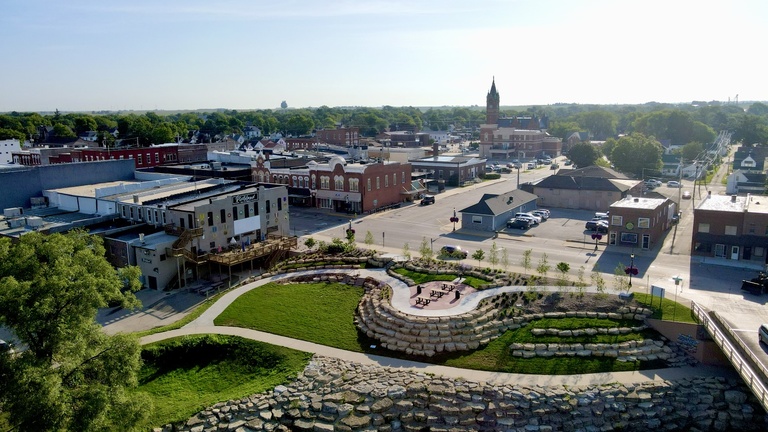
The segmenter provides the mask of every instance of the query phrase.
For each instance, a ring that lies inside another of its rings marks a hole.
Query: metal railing
[[[755,370],[755,366],[760,364],[752,354],[750,350],[743,345],[738,337],[726,326],[721,324],[719,319],[715,320],[700,306],[692,301],[692,311],[702,324],[719,347],[760,402],[764,409],[768,412],[768,389],[765,382],[766,376],[761,367]],[[748,359],[744,359],[745,355]]]

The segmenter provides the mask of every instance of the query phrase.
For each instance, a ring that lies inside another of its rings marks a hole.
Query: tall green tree
[[[581,142],[572,146],[568,154],[569,159],[573,161],[576,165],[581,168],[593,165],[601,155],[597,147],[592,144],[585,142]]]
[[[619,138],[614,145],[609,157],[611,161],[618,170],[625,173],[631,173],[637,176],[641,176],[644,169],[647,170],[659,170],[662,164],[661,157],[663,151],[660,143],[652,137],[647,137],[639,133],[633,133],[633,134]]]
[[[100,238],[81,231],[74,231],[67,234],[43,235],[35,232],[24,236],[14,245],[7,239],[0,239],[0,324],[12,330],[24,348],[16,355],[0,354],[0,409],[7,414],[7,421],[18,431],[63,431],[131,430],[146,417],[149,409],[148,399],[127,390],[136,386],[140,363],[140,348],[135,337],[123,335],[107,336],[95,321],[96,310],[114,302],[128,308],[140,305],[133,293],[140,287],[138,268],[134,266],[115,271],[104,257],[105,250]]]

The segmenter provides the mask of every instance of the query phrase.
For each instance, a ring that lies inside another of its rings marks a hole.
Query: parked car
[[[645,180],[645,184],[650,186],[651,185],[654,187],[658,187],[662,185],[662,183],[660,180],[652,178],[648,178],[650,179]]]
[[[682,187],[681,182],[671,180],[667,182],[667,186],[671,188],[678,188]]]
[[[674,215],[673,215],[671,220],[673,225],[678,223],[680,219],[681,213],[680,214],[679,212]]]
[[[548,217],[549,217],[551,213],[548,209],[538,208],[534,211],[541,212],[545,213]]]
[[[520,217],[530,218],[534,221],[534,225],[538,225],[542,220],[542,218],[541,217],[529,212],[519,212],[515,214],[515,218]]]
[[[766,344],[768,344],[768,324],[762,324],[759,328],[758,330],[759,342]]]
[[[528,219],[520,218],[514,218],[516,219],[511,219],[506,223],[506,227],[512,229],[521,229],[521,230],[530,228],[531,224],[529,220]]]
[[[420,205],[425,205],[434,204],[435,202],[435,197],[432,195],[425,195],[420,202]]]
[[[684,191],[682,194],[682,198],[685,199],[691,199],[691,192],[687,191]]]
[[[554,164],[551,164],[550,169],[553,170],[557,170],[559,167],[560,166],[556,163],[552,163]]]
[[[570,166],[574,163],[570,160],[566,160],[564,163],[565,166]]]
[[[467,258],[468,254],[467,252],[463,250],[460,246],[450,245],[445,245],[440,250],[440,255],[446,255],[463,259]]]
[[[533,210],[531,213],[536,216],[540,217],[542,221],[546,221],[549,217],[549,212],[545,212],[540,210]]]
[[[608,225],[607,221],[599,220],[590,220],[592,221],[587,221],[585,225],[585,229],[593,231],[598,230],[598,232],[601,227],[604,227],[607,232]]]
[[[534,169],[536,168],[536,164],[534,163],[528,163],[527,165],[527,169]]]

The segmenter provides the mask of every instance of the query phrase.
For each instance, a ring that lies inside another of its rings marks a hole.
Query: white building
[[[0,140],[0,164],[8,164],[14,161],[12,155],[15,152],[21,152],[21,146],[19,140],[15,139],[9,139],[7,140]]]

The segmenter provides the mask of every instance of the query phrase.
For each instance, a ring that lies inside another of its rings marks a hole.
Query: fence
[[[730,329],[722,323],[716,313],[712,313],[714,317],[710,316],[706,311],[694,302],[692,302],[692,311],[706,329],[712,338],[720,348],[758,399],[765,410],[768,411],[768,390],[765,383],[767,374],[760,364],[751,352]]]

